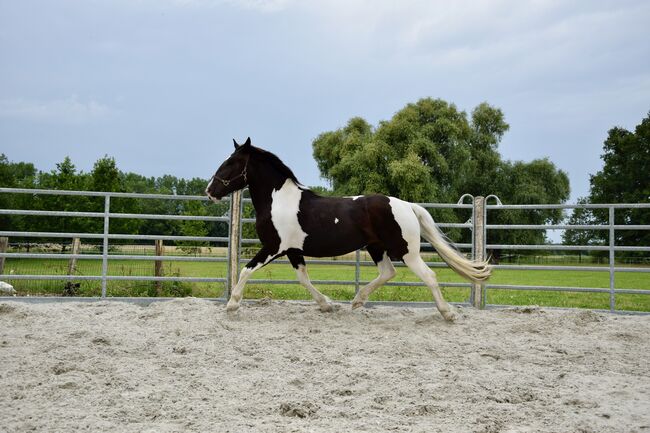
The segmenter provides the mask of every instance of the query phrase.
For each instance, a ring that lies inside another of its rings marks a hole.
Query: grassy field
[[[488,304],[556,306],[605,309],[609,308],[609,293],[581,293],[503,290],[492,288],[488,290]],[[526,285],[609,288],[609,272],[495,270],[488,284]],[[173,296],[220,297],[224,290],[224,283],[164,282],[158,290],[153,282],[113,281],[108,284],[108,296]],[[67,270],[67,260],[7,259],[5,267],[5,273],[26,274],[65,274]],[[164,262],[164,272],[166,276],[226,277],[226,263],[186,262]],[[245,298],[300,299],[310,299],[308,292],[297,284],[261,284],[249,283],[245,293]],[[374,293],[371,300],[398,301],[431,301],[431,292],[425,287],[385,286]],[[19,295],[61,295],[66,281],[38,281],[12,280]],[[355,266],[337,265],[311,265],[307,265],[312,280],[354,280]],[[115,260],[109,262],[109,275],[153,275],[153,262]],[[616,289],[641,289],[650,290],[650,275],[645,273],[631,273],[617,272],[615,276]],[[253,279],[295,280],[295,273],[289,264],[272,264],[254,273]],[[624,310],[650,311],[650,295],[618,294],[616,298],[616,308]],[[332,298],[338,300],[351,300],[354,296],[354,287],[342,285],[319,285],[319,289]],[[79,260],[77,275],[101,275],[101,260]],[[442,289],[447,300],[454,302],[468,301],[470,288],[446,288]],[[82,281],[77,294],[83,296],[98,296],[100,292],[100,282],[96,281]],[[444,268],[434,268],[441,283],[452,282],[457,283],[466,282],[451,270]],[[407,268],[398,267],[394,282],[407,282],[418,281]],[[361,281],[369,281],[378,274],[374,266],[361,266]]]

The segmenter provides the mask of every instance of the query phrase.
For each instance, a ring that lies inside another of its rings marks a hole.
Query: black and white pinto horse
[[[372,292],[395,276],[396,272],[390,260],[402,260],[430,289],[439,311],[446,320],[454,320],[454,313],[441,294],[435,274],[420,257],[420,240],[421,236],[433,245],[443,260],[459,274],[473,281],[482,281],[490,277],[490,268],[487,262],[469,261],[447,242],[429,213],[421,206],[392,197],[377,194],[351,197],[321,197],[300,184],[291,170],[274,154],[251,145],[250,138],[242,145],[235,143],[235,151],[219,168],[206,188],[206,195],[215,202],[232,192],[248,186],[256,215],[256,229],[263,247],[242,270],[238,282],[232,291],[227,307],[227,311],[236,311],[239,307],[245,284],[253,272],[277,258],[286,255],[297,272],[298,280],[312,295],[322,311],[332,311],[331,301],[312,285],[306,270],[304,256],[327,257],[342,255],[365,247],[378,267],[380,275],[360,290],[352,302],[352,309],[362,307]]]

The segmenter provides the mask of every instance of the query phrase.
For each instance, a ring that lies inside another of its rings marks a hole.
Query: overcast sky
[[[209,177],[232,149],[231,139],[251,136],[254,144],[274,151],[292,167],[303,184],[324,185],[312,156],[311,142],[319,133],[339,128],[352,116],[362,116],[373,124],[389,118],[404,105],[424,97],[441,97],[468,112],[484,100],[502,109],[511,127],[499,148],[505,159],[527,161],[546,156],[571,176],[572,199],[588,194],[588,176],[601,168],[600,153],[608,129],[615,125],[633,129],[650,109],[650,1],[572,1],[294,0],[0,0],[0,149],[11,161],[33,161],[39,169],[50,170],[68,154],[80,170],[89,171],[94,161],[106,154],[115,157],[120,169],[152,176]]]

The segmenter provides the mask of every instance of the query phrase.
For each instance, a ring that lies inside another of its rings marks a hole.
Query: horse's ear
[[[246,141],[243,145],[243,146],[248,147],[252,146],[251,145],[251,140],[249,136]]]
[[[233,137],[233,141],[235,149],[236,149],[240,146],[239,145]]]

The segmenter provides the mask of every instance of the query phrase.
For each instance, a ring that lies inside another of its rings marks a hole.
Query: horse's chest
[[[283,186],[278,190],[273,191],[272,195],[271,214],[271,219],[274,227],[277,232],[280,239],[280,243],[278,253],[285,251],[290,248],[302,249],[305,239],[307,235],[299,224],[298,217],[300,203],[302,196],[302,191],[291,181],[287,180]]]

